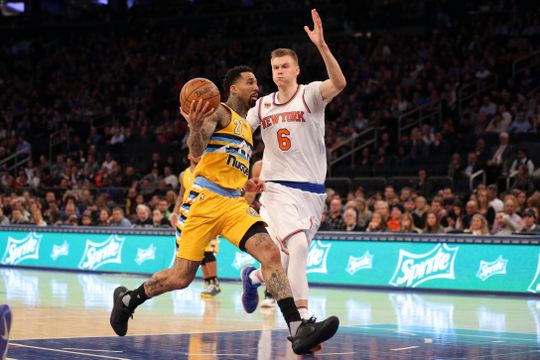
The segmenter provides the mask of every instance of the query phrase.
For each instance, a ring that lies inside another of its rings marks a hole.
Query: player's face
[[[279,87],[287,86],[287,85],[296,83],[296,79],[300,72],[299,66],[290,55],[279,57],[275,57],[271,59],[272,73],[274,83]]]
[[[259,95],[259,89],[256,77],[252,72],[244,72],[240,74],[240,78],[233,84],[238,95],[241,99],[251,107],[253,107]]]

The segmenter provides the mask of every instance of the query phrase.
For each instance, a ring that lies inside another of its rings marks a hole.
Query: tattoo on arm
[[[201,156],[205,149],[211,136],[216,129],[219,118],[215,114],[203,120],[205,121],[201,128],[196,130],[190,128],[190,133],[187,142],[191,154],[195,157]]]

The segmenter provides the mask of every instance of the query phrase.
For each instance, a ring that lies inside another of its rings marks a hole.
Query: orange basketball
[[[182,88],[179,95],[179,99],[182,110],[186,113],[189,113],[190,107],[192,102],[201,99],[205,100],[209,102],[209,109],[214,108],[215,110],[219,106],[221,99],[220,93],[218,87],[210,80],[203,78],[194,78],[187,82]]]

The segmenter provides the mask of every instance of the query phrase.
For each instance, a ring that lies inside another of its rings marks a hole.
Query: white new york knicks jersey
[[[295,93],[288,102],[279,104],[276,91],[257,100],[256,106],[249,110],[246,118],[253,130],[260,126],[263,140],[265,144],[261,180],[278,180],[324,184],[327,170],[326,149],[324,141],[325,134],[324,111],[326,104],[320,93],[321,82],[317,81],[304,85],[299,85]]]

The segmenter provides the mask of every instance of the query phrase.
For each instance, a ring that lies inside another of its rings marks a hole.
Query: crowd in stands
[[[178,114],[177,94],[183,83],[196,76],[206,76],[218,84],[228,68],[242,59],[254,68],[263,94],[273,90],[268,61],[270,49],[284,44],[270,35],[296,34],[287,45],[298,51],[304,82],[319,78],[325,67],[302,32],[303,17],[265,18],[266,7],[259,12],[247,9],[244,17],[224,22],[218,35],[212,29],[223,17],[205,17],[206,22],[136,22],[139,9],[134,10],[134,21],[118,31],[52,33],[28,40],[17,37],[0,45],[0,159],[16,152],[30,153],[32,160],[13,174],[0,166],[0,224],[74,225],[167,226],[178,190],[178,173],[188,165],[186,144],[187,124]],[[525,144],[540,140],[540,72],[535,67],[512,78],[511,63],[540,49],[540,10],[519,12],[511,19],[503,14],[453,17],[441,10],[426,29],[410,34],[395,32],[354,34],[347,32],[350,14],[328,8],[327,28],[330,44],[348,79],[348,88],[327,107],[326,139],[331,158],[349,150],[344,144],[348,138],[372,126],[380,129],[377,145],[363,148],[354,165],[335,166],[337,176],[419,176],[417,187],[364,193],[361,187],[346,196],[329,193],[327,219],[321,229],[376,231],[471,231],[472,217],[485,224],[491,233],[518,232],[531,228],[523,224],[533,211],[538,220],[538,197],[532,177],[540,175],[535,162],[540,150]],[[409,110],[442,103],[442,122],[423,124],[398,134],[397,119]],[[499,76],[499,85],[458,110],[457,94],[461,85],[494,75]],[[428,189],[426,179],[432,175],[451,177],[454,186],[443,189]],[[48,135],[58,130],[66,140],[49,158]],[[486,170],[488,186],[469,187],[469,177],[478,170]],[[251,40],[238,32],[240,19],[258,29]],[[486,206],[483,193],[488,192],[491,202],[499,199],[505,206]],[[500,185],[500,176],[514,176],[507,189]],[[262,154],[260,145],[254,155],[256,161]],[[292,7],[289,11],[301,13],[304,9]],[[505,209],[512,201],[514,211]],[[241,7],[233,11],[243,14]]]

